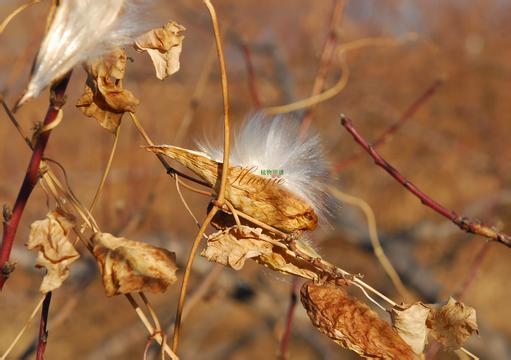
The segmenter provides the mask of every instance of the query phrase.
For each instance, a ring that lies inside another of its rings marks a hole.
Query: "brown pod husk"
[[[317,285],[312,282],[307,282],[301,288],[301,301],[315,327],[328,336],[339,345],[355,352],[365,358],[410,360],[418,358],[411,349],[391,327],[388,323],[380,319],[376,313],[365,304],[349,296],[343,288],[330,285]]]
[[[225,198],[238,210],[282,231],[291,233],[297,231],[312,230],[316,228],[318,220],[316,213],[308,203],[287,189],[282,185],[276,182],[254,174],[248,169],[234,166],[230,167],[225,192]],[[205,181],[215,190],[219,191],[222,168],[222,163],[213,160],[205,154],[169,145],[147,146],[146,149],[153,152],[163,154],[175,160],[192,171]]]

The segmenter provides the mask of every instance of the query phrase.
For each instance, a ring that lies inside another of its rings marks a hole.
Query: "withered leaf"
[[[242,225],[240,227],[234,226],[215,233],[208,237],[207,246],[201,253],[201,255],[212,261],[231,267],[236,270],[241,269],[247,259],[252,259],[261,264],[273,270],[288,274],[296,275],[308,279],[318,280],[320,278],[310,264],[298,258],[283,245],[262,232],[262,229]]]
[[[430,308],[420,302],[418,302],[411,305],[396,305],[390,311],[393,328],[412,349],[417,354],[422,354],[425,346],[427,342],[427,338],[429,330],[426,325],[426,321],[430,313]]]
[[[170,21],[162,27],[151,30],[144,34],[137,39],[135,43],[135,49],[142,51],[146,51],[150,56],[155,68],[157,78],[162,80],[178,71],[180,67],[180,63],[179,59],[182,49],[182,44],[184,37],[181,32],[187,29],[174,21]]]
[[[301,300],[312,322],[318,329],[344,348],[349,349],[366,358],[389,359],[409,360],[417,358],[410,347],[404,342],[388,323],[380,319],[376,313],[363,303],[347,295],[344,289],[331,285],[317,285],[312,282],[306,282],[301,289]]]
[[[446,304],[438,308],[432,310],[428,319],[428,326],[431,330],[430,334],[447,348],[452,350],[459,349],[468,337],[479,332],[476,317],[476,313],[475,309],[462,303],[457,301],[451,297]]]
[[[318,218],[311,205],[287,189],[281,184],[253,173],[248,169],[233,166],[229,168],[225,197],[236,209],[282,231],[290,233],[302,230],[314,230],[317,225]],[[220,184],[219,178],[222,170],[222,164],[211,159],[205,154],[198,152],[167,145],[149,146],[145,148],[153,152],[163,154],[175,160],[195,173],[218,192]]]
[[[157,247],[141,242],[135,241],[120,237],[119,238],[107,233],[98,233],[93,236],[93,253],[99,266],[105,290],[107,296],[143,291],[164,292],[166,288],[177,280],[176,275],[177,268],[175,262],[175,254],[165,249]]]
[[[92,62],[88,71],[88,75],[84,91],[84,93],[77,102],[76,105],[86,116],[95,118],[99,123],[103,127],[109,131],[115,133],[120,124],[121,118],[125,111],[134,112],[139,100],[129,91],[123,88],[123,81],[127,59],[127,55],[123,49],[119,48],[110,53]]]
[[[44,277],[40,287],[40,292],[44,294],[60,287],[64,281],[69,275],[69,265],[79,258],[79,254],[68,239],[68,235],[74,224],[72,219],[57,211],[52,211],[47,214],[46,219],[37,221],[31,224],[30,229],[29,239],[26,245],[29,250],[37,249],[38,253],[36,267],[47,269],[47,273]]]

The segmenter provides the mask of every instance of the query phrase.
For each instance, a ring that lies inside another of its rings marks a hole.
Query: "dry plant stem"
[[[215,205],[208,214],[201,227],[193,244],[188,258],[181,288],[179,300],[176,315],[176,321],[173,335],[172,348],[174,352],[177,352],[181,323],[182,313],[184,306],[189,279],[195,256],[203,234],[212,219],[224,202],[225,191],[228,174],[230,150],[230,132],[229,109],[229,100],[226,68],[217,15],[214,7],[209,0],[202,0],[209,11],[213,27],[221,76],[222,93],[223,97],[224,123],[224,151],[220,187]]]
[[[29,137],[27,136],[26,135],[16,119],[14,115],[5,102],[3,98],[2,97],[1,102],[3,107],[6,113],[18,132],[24,140],[31,150],[33,150],[33,145]]]
[[[401,39],[389,38],[365,38],[346,43],[338,47],[337,52],[341,67],[341,76],[337,83],[332,87],[316,95],[285,105],[265,108],[265,111],[269,114],[275,114],[286,113],[299,110],[310,107],[330,99],[340,93],[344,89],[348,82],[349,76],[349,68],[343,55],[347,52],[369,46],[395,46],[406,40],[410,40],[407,38],[415,38],[416,34],[408,34],[405,38]]]
[[[0,290],[2,289],[9,275],[13,270],[13,265],[9,263],[9,259],[17,230],[26,204],[39,178],[39,168],[51,131],[49,130],[39,134],[35,142],[33,152],[29,162],[26,174],[20,189],[9,219],[4,219],[4,229],[0,254],[0,266],[1,270],[0,279]],[[68,73],[51,88],[50,103],[43,123],[43,127],[49,126],[57,119],[65,100],[65,92],[71,73]]]
[[[325,84],[326,76],[330,67],[334,55],[338,40],[338,33],[337,29],[340,25],[346,4],[346,0],[334,0],[330,19],[328,32],[321,55],[320,62],[311,93],[311,96],[320,94],[323,90]],[[303,120],[301,134],[305,134],[312,121],[313,105],[306,110]]]
[[[276,114],[287,113],[303,109],[320,103],[330,99],[340,93],[346,86],[348,82],[349,78],[349,68],[345,60],[341,60],[341,75],[339,79],[336,84],[332,87],[317,95],[314,95],[305,99],[297,101],[287,105],[271,107],[265,108],[266,113],[274,115]]]
[[[17,343],[26,330],[33,319],[43,304],[44,299],[45,300],[46,296],[42,296],[26,322],[13,341],[9,346],[2,356],[1,355],[0,360],[5,360],[14,347]]]
[[[368,225],[369,236],[375,255],[387,274],[391,280],[394,286],[401,296],[404,299],[408,302],[413,302],[415,297],[408,291],[402,282],[398,274],[385,254],[380,242],[377,229],[375,216],[373,211],[367,202],[357,197],[346,194],[330,186],[330,192],[341,201],[358,207],[363,211],[366,217]]]
[[[179,183],[180,183],[178,175],[176,175],[175,178],[176,189],[181,200],[187,211],[193,219],[198,228],[200,228],[200,224],[196,217],[193,213],[191,209],[185,199],[180,189]]]
[[[351,120],[343,115],[341,115],[341,123],[352,136],[355,140],[374,160],[376,165],[381,167],[409,191],[418,198],[426,206],[450,220],[461,229],[469,233],[475,234],[493,240],[506,246],[511,248],[511,236],[500,232],[493,228],[471,219],[459,215],[455,212],[446,208],[428,196],[408,180],[382,157],[375,150],[355,129]]]
[[[89,212],[93,213],[92,212],[95,205],[104,186],[113,162],[113,159],[116,151],[121,127],[118,126],[114,135],[114,139],[110,153],[108,161],[97,189],[92,201],[89,207]]]
[[[42,0],[33,0],[20,6],[8,15],[0,24],[0,34],[2,34],[5,29],[12,19],[31,5],[39,3]]]
[[[195,257],[197,251],[202,237],[207,227],[216,213],[220,209],[214,205],[203,222],[201,227],[192,245],[188,258],[184,274],[180,292],[180,295],[176,312],[176,316],[174,329],[172,343],[172,350],[177,353],[177,349],[179,341],[180,332],[183,310],[186,298],[186,292],[188,285],[189,280],[191,273],[191,269],[193,265],[193,261]]]
[[[188,175],[182,173],[176,170],[171,166],[169,164],[162,154],[155,154],[165,168],[167,173],[171,176],[173,176],[173,174],[177,174],[182,177],[189,180],[209,188],[209,185],[205,182],[201,180],[196,179]],[[129,114],[134,124],[138,131],[142,136],[148,145],[154,146],[154,144],[143,127],[138,119],[135,114],[130,112]]]
[[[131,294],[126,294],[125,296],[128,300],[135,311],[150,334],[159,344],[163,346],[165,353],[173,360],[178,360],[177,356],[168,346],[163,340],[161,333],[156,333],[153,327],[144,313]]]
[[[418,98],[410,105],[397,121],[380,134],[372,143],[373,148],[376,148],[388,142],[399,129],[414,116],[417,111],[432,97],[443,83],[441,80],[437,80]],[[363,153],[361,152],[355,154],[351,157],[335,165],[334,170],[336,172],[340,171],[347,167],[347,166],[361,157]]]
[[[48,334],[47,327],[48,318],[50,302],[51,302],[52,292],[48,292],[45,296],[42,309],[40,325],[39,330],[39,337],[36,354],[36,360],[44,360],[44,354],[46,347]]]
[[[217,15],[215,9],[210,0],[203,0],[210,14],[212,22],[214,33],[221,76],[222,93],[223,99],[224,123],[224,147],[221,182],[217,200],[220,204],[223,204],[226,184],[229,166],[230,146],[230,132],[229,109],[229,99],[227,75],[224,56]]]

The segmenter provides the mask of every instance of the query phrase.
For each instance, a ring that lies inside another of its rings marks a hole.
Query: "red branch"
[[[375,150],[355,129],[351,120],[343,115],[341,115],[341,123],[352,136],[359,145],[374,159],[376,165],[381,167],[409,191],[418,198],[426,206],[450,220],[461,229],[467,232],[485,237],[505,245],[511,248],[511,236],[500,232],[493,227],[487,226],[479,221],[458,215],[455,211],[449,210],[431,198],[409,181],[397,170],[391,165],[379,154]]]
[[[286,359],[288,354],[289,342],[291,335],[294,316],[295,311],[298,300],[298,295],[297,295],[300,282],[298,277],[294,277],[292,281],[290,295],[290,301],[288,307],[284,332],[281,339],[279,352],[278,359],[282,360]]]
[[[48,320],[49,308],[51,300],[52,292],[48,292],[45,297],[43,304],[40,323],[39,332],[39,338],[37,348],[36,356],[36,360],[44,360],[44,354],[46,347],[48,335],[47,326]]]
[[[20,189],[11,213],[4,208],[3,236],[0,251],[0,290],[1,290],[10,274],[14,269],[14,263],[8,262],[18,227],[24,210],[28,200],[33,190],[39,179],[39,168],[51,131],[49,130],[40,133],[36,140],[31,158],[29,162],[26,174]],[[52,123],[57,117],[59,111],[63,105],[65,100],[65,92],[70,76],[69,72],[65,77],[58,82],[51,88],[50,103],[43,124],[44,127]]]
[[[397,131],[409,120],[432,95],[434,95],[437,90],[443,82],[441,80],[437,80],[418,98],[411,104],[396,122],[389,127],[375,139],[371,145],[376,148],[388,142]],[[362,156],[362,153],[358,153],[343,161],[334,166],[334,172],[339,172],[348,166],[348,165],[357,160]]]
[[[252,53],[249,46],[244,42],[240,40],[240,46],[242,50],[245,61],[248,77],[248,82],[249,88],[254,105],[256,109],[260,109],[262,104],[257,86],[255,70],[253,65],[252,58]]]

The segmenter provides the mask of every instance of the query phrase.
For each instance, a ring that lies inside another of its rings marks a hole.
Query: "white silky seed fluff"
[[[244,167],[248,169],[254,167],[253,173],[262,177],[261,170],[283,170],[282,179],[285,181],[281,184],[292,192],[308,202],[321,218],[328,215],[328,197],[326,191],[329,167],[324,155],[324,152],[319,135],[310,130],[301,135],[301,121],[290,116],[267,117],[263,114],[257,114],[248,118],[232,138],[232,143],[230,155],[230,165]],[[206,140],[198,145],[200,150],[207,154],[217,162],[223,162],[223,145],[212,145],[210,141]]]
[[[50,27],[41,44],[34,66],[32,75],[26,91],[19,103],[20,105],[27,100],[36,96],[53,81],[62,76],[78,64],[89,59],[96,58],[118,46],[122,46],[134,41],[137,36],[148,30],[150,26],[145,19],[144,12],[147,6],[143,0],[63,0],[56,10],[55,15]]]

